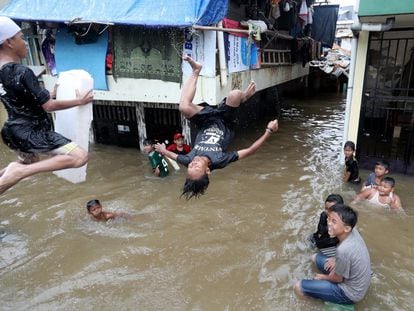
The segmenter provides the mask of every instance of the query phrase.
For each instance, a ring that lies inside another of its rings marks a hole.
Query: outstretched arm
[[[274,120],[269,122],[266,129],[264,134],[258,139],[249,147],[248,148],[237,151],[239,159],[240,160],[256,152],[263,144],[272,133],[277,131],[278,129],[278,123],[277,119]]]
[[[358,194],[353,200],[352,203],[356,203],[360,201],[368,199],[373,190],[376,191],[376,190],[372,188],[368,188]]]
[[[50,112],[67,109],[70,108],[77,106],[85,105],[93,101],[93,90],[88,91],[80,95],[78,90],[76,90],[76,99],[64,100],[59,100],[51,98],[44,104],[43,103],[42,107],[45,111]]]
[[[171,151],[167,150],[165,144],[162,144],[158,143],[154,145],[156,151],[160,153],[160,154],[169,158],[173,160],[176,160],[178,156],[179,155]]]

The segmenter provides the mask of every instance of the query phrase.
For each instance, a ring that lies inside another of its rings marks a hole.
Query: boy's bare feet
[[[243,92],[244,95],[242,99],[242,103],[246,101],[255,94],[256,90],[256,83],[253,81],[251,81],[247,87]]]
[[[193,71],[196,72],[200,72],[202,68],[202,64],[198,62],[197,62],[189,56],[188,55],[184,55],[186,56],[183,56],[183,60],[188,62],[192,68]]]
[[[24,178],[24,173],[23,171],[25,167],[26,166],[17,162],[13,162],[8,165],[4,171],[4,172],[0,179],[0,194],[4,193],[7,190],[16,184],[23,178]]]

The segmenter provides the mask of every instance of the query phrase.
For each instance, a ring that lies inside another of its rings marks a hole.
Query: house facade
[[[348,99],[346,113],[346,122],[344,140],[351,140],[357,142],[357,154],[361,167],[371,170],[379,159],[384,159],[390,162],[392,172],[398,173],[414,174],[414,131],[413,127],[414,119],[414,2],[410,0],[360,0],[356,7],[357,18],[351,28],[354,34],[352,49],[352,53],[354,60],[351,66],[351,76],[348,87]]]
[[[40,67],[42,81],[48,89],[52,89],[57,80],[57,73],[74,68],[87,70],[94,78],[93,129],[95,142],[143,149],[141,144],[145,138],[162,140],[171,139],[173,132],[182,132],[188,144],[194,134],[187,120],[179,113],[178,108],[181,86],[190,73],[190,68],[180,60],[183,53],[190,54],[204,65],[199,80],[195,102],[207,102],[215,105],[233,89],[246,87],[251,80],[255,81],[259,92],[255,101],[244,112],[244,120],[249,121],[255,116],[277,116],[279,108],[277,89],[279,85],[289,81],[305,79],[310,67],[299,57],[292,57],[292,40],[297,40],[286,31],[258,28],[262,25],[239,25],[241,21],[263,14],[268,26],[273,27],[277,18],[293,11],[275,13],[273,9],[279,9],[279,1],[274,1],[274,7],[258,7],[256,1],[213,0],[141,1],[128,0],[122,1],[103,0],[99,1],[81,0],[75,2],[14,0],[8,2],[0,13],[24,23],[30,50],[28,65]],[[51,62],[45,51],[45,43],[49,33],[54,56]],[[302,44],[302,40],[298,38],[296,48]]]

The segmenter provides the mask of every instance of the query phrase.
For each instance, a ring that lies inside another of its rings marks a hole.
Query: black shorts
[[[199,104],[204,107],[204,108],[193,116],[189,120],[193,123],[198,127],[204,126],[210,122],[220,119],[224,122],[222,123],[231,130],[234,130],[236,125],[238,124],[238,108],[226,105],[226,97],[216,106],[212,106],[204,102],[204,103]]]
[[[71,140],[51,130],[51,125],[50,121],[46,119],[40,120],[16,119],[14,120],[10,120],[5,123],[1,132],[4,143],[10,148],[17,151],[27,153],[45,153],[61,147],[71,142]]]

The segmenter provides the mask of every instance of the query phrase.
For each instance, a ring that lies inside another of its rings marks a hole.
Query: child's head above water
[[[184,142],[184,135],[183,135],[180,133],[176,133],[173,137],[173,139],[174,143],[178,145],[182,145]]]
[[[331,207],[331,213],[336,213],[342,221],[343,222],[345,226],[349,226],[353,229],[356,224],[358,219],[358,215],[357,212],[350,207],[344,204],[337,204]]]
[[[389,173],[390,165],[388,161],[384,160],[380,160],[376,162],[374,171],[376,176],[381,177],[379,176],[383,176]]]
[[[143,142],[143,148],[144,152],[148,154],[152,151],[154,150],[154,142],[150,139],[145,139]]]
[[[88,201],[86,205],[86,207],[88,211],[89,213],[91,209],[91,208],[96,205],[100,205],[99,206],[101,205],[99,200],[98,199],[95,199]]]
[[[344,201],[341,195],[337,194],[331,194],[326,198],[325,202],[333,202],[343,204],[344,202]]]
[[[346,158],[351,158],[354,154],[356,147],[355,148],[355,143],[351,141],[347,141],[344,145],[344,154]]]
[[[391,177],[387,176],[382,179],[381,184],[385,184],[390,186],[392,188],[396,187],[395,186],[395,179]]]
[[[341,195],[337,194],[329,194],[325,201],[325,211],[329,211],[332,206],[336,204],[343,204],[344,202],[344,201]]]
[[[88,211],[88,213],[95,217],[99,217],[99,216],[102,212],[102,207],[99,200],[98,199],[94,199],[87,202],[86,207]]]

